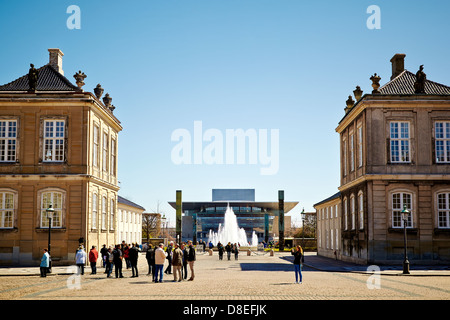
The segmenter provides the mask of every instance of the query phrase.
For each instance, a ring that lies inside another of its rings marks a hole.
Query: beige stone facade
[[[403,222],[400,217],[401,210],[405,207],[412,212],[407,223],[408,249],[408,258],[412,264],[428,263],[449,263],[450,256],[450,87],[426,80],[424,93],[414,93],[416,75],[403,69],[405,55],[397,55],[392,59],[393,73],[390,81],[380,88],[374,81],[372,93],[356,98],[356,103],[348,101],[345,115],[336,129],[340,136],[341,182],[339,186],[342,217],[342,259],[362,263],[401,263],[404,249]]]
[[[110,107],[92,93],[84,91],[71,83],[62,74],[62,53],[58,49],[50,51],[50,62],[60,63],[59,69],[48,64],[38,69],[37,91],[28,90],[27,75],[0,87],[0,264],[27,265],[38,265],[43,249],[48,247],[49,221],[46,211],[50,204],[55,210],[51,231],[51,254],[53,263],[73,263],[76,250],[80,241],[87,247],[115,243],[115,230],[118,192],[117,167],[118,135],[123,128]],[[52,58],[53,54],[58,54],[58,59]]]

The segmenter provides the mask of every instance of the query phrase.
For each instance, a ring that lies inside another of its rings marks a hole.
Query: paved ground
[[[53,273],[46,278],[39,278],[39,268],[0,268],[0,300],[156,300],[180,300],[187,299],[195,301],[204,300],[378,300],[450,300],[450,271],[448,266],[437,268],[418,267],[411,266],[411,275],[401,275],[401,268],[381,268],[379,273],[367,272],[367,267],[345,263],[307,253],[303,273],[303,284],[296,284],[290,255],[280,253],[248,256],[241,253],[239,260],[219,261],[216,253],[212,256],[199,254],[195,263],[195,281],[172,282],[174,275],[164,275],[163,283],[152,283],[147,275],[147,267],[144,255],[140,255],[139,262],[140,277],[131,279],[131,270],[124,269],[124,279],[106,278],[101,267],[96,275],[90,275],[90,268],[86,268],[86,274],[78,278],[66,267],[53,267]]]

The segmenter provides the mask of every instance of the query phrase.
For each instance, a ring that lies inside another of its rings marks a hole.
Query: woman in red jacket
[[[91,267],[92,273],[90,274],[96,274],[96,267],[98,256],[98,251],[96,250],[96,246],[92,246],[92,247],[89,253],[89,260]]]

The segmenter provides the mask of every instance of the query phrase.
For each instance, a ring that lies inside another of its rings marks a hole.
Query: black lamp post
[[[47,209],[46,208],[47,217],[49,221],[48,231],[49,229],[48,236],[48,253],[51,257],[50,251],[51,253],[51,234],[52,220],[54,212],[54,208],[53,210],[52,205],[51,203]],[[51,259],[50,257],[48,273],[49,272],[51,272],[52,265],[51,264]]]
[[[407,255],[407,236],[406,225],[408,221],[410,213],[405,204],[403,211],[402,209],[401,214],[401,219],[403,220],[404,234],[404,253],[403,270],[403,274],[410,274],[409,269],[409,263]]]
[[[304,207],[301,213],[302,221],[302,245],[304,248],[304,235],[305,223],[305,219],[306,215],[304,211]]]

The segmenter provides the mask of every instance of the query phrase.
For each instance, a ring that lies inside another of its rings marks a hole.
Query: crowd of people
[[[152,277],[152,282],[159,283],[163,282],[163,274],[173,274],[173,282],[179,282],[187,279],[188,273],[187,267],[189,264],[190,274],[188,281],[193,281],[195,276],[194,269],[194,263],[196,260],[196,249],[190,239],[188,242],[179,244],[171,241],[165,249],[163,242],[153,248],[152,244],[147,245],[144,251],[148,266],[148,271],[147,275]],[[127,244],[123,240],[122,243],[107,248],[105,244],[100,251],[100,256],[104,272],[111,279],[113,268],[115,271],[115,278],[123,278],[123,262],[125,259],[125,265],[127,269],[131,268],[132,274],[132,278],[139,276],[138,269],[138,259],[141,248],[137,243]],[[84,268],[88,259],[91,269],[91,274],[97,274],[97,264],[99,256],[96,246],[92,246],[88,255],[81,244],[75,256],[78,273],[80,275],[84,275]],[[294,268],[296,283],[302,283],[302,265],[304,261],[303,249],[299,244],[291,252],[294,257]],[[219,260],[223,260],[223,255],[225,251],[229,261],[233,252],[236,261],[238,258],[240,245],[236,243],[232,244],[229,242],[224,246],[219,241],[217,248],[219,255]],[[40,265],[41,277],[45,277],[49,267],[50,257],[47,249],[44,250]],[[163,271],[166,259],[167,261],[167,267]],[[212,250],[212,243],[208,245]],[[205,250],[205,242],[202,249]]]

